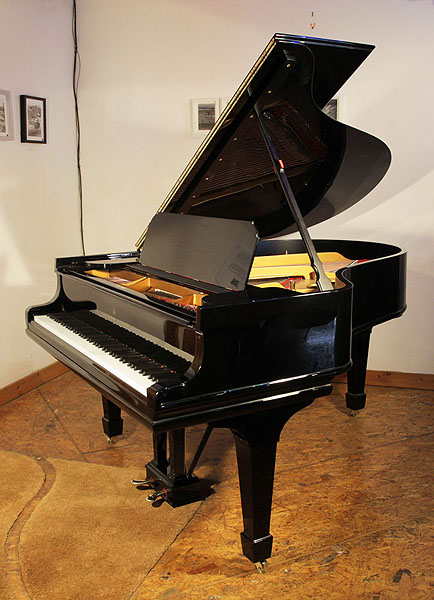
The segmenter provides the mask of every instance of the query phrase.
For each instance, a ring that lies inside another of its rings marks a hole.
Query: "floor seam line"
[[[174,538],[161,555],[147,572],[142,581],[139,585],[132,593],[127,600],[139,600],[137,595],[146,583],[146,580],[148,577],[157,566],[164,556],[169,550],[179,537],[192,521],[199,511],[202,505],[205,500],[203,500],[185,524],[183,528],[176,534]]]
[[[46,399],[43,393],[39,390],[37,390],[41,397],[44,402],[48,408],[67,436],[69,440],[86,462],[88,463],[90,462],[87,458],[84,453],[77,444],[62,421],[56,413],[50,402]]]
[[[36,493],[26,504],[21,511],[8,531],[4,547],[5,569],[5,573],[10,594],[13,600],[29,600],[31,597],[26,588],[22,575],[19,556],[19,547],[22,531],[25,525],[31,517],[39,503],[51,490],[56,479],[56,471],[54,466],[47,460],[43,458],[34,458],[45,476],[39,489]]]

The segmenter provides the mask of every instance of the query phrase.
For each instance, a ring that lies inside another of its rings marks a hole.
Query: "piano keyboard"
[[[157,382],[164,386],[172,386],[181,383],[183,374],[191,364],[187,360],[159,346],[140,336],[89,311],[76,311],[70,313],[66,312],[35,316],[33,321],[104,369],[108,371],[142,394],[146,394],[147,388]]]

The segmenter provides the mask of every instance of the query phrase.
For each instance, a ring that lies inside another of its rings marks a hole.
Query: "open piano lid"
[[[280,34],[276,33],[172,189],[159,211],[254,222],[260,238],[273,237],[297,230],[277,177],[259,126],[255,106],[285,167],[285,173],[307,226],[326,220],[355,204],[375,187],[387,171],[391,158],[389,149],[379,139],[338,122],[324,114],[321,110],[375,47],[369,45]],[[141,248],[147,232],[136,243]]]

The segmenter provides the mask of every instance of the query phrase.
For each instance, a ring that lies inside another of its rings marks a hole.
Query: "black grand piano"
[[[58,293],[52,302],[27,310],[27,333],[55,357],[76,372],[103,394],[103,428],[109,438],[122,434],[121,410],[125,410],[153,431],[154,458],[147,466],[146,480],[134,482],[152,487],[149,501],[166,501],[175,507],[201,498],[201,488],[193,469],[213,427],[227,427],[233,432],[236,445],[244,525],[241,536],[243,552],[253,562],[263,563],[271,555],[272,539],[269,530],[276,447],[281,430],[292,415],[331,391],[331,382],[338,373],[348,372],[347,407],[357,411],[365,406],[364,384],[371,327],[404,313],[406,253],[392,245],[359,241],[311,240],[308,227],[336,215],[362,199],[382,179],[390,163],[390,151],[381,140],[343,124],[326,115],[322,109],[370,53],[372,45],[275,34],[139,240],[135,251],[57,259]],[[190,467],[185,467],[185,428],[202,423],[209,424]],[[298,239],[273,239],[298,230]]]

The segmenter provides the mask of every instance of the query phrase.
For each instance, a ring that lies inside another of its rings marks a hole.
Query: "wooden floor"
[[[292,418],[284,429],[278,451],[272,524],[274,550],[266,574],[259,574],[240,552],[241,517],[233,443],[230,432],[218,430],[213,433],[196,472],[210,482],[214,491],[199,507],[193,518],[151,570],[133,600],[289,598],[293,600],[326,598],[371,600],[408,599],[434,599],[433,495],[434,392],[369,386],[367,408],[355,417],[351,417],[345,407],[344,386],[339,383],[330,397],[319,400]],[[143,477],[145,465],[152,457],[150,432],[125,415],[125,434],[109,448],[101,429],[101,409],[99,395],[73,374],[69,372],[0,407],[0,448],[34,456],[129,467],[132,477]],[[188,432],[188,451],[192,456],[204,427],[196,427]]]

